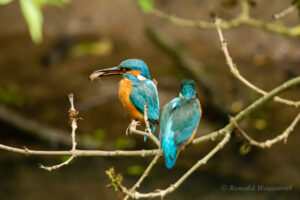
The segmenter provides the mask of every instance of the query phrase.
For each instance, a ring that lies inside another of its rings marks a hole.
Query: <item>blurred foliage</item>
[[[121,185],[123,179],[122,175],[118,173],[119,174],[115,174],[115,172],[114,168],[110,168],[110,169],[105,171],[107,175],[110,179],[112,183],[107,185],[107,187],[113,187],[116,192],[118,191],[119,187],[119,185]]]
[[[4,86],[0,86],[0,104],[8,105],[21,106],[23,105],[24,101],[23,97],[19,94],[19,90],[18,86],[11,84],[10,85]]]
[[[249,143],[245,143],[240,147],[239,152],[240,155],[245,155],[249,153],[250,152],[252,148],[250,144]]]
[[[19,0],[22,13],[28,25],[30,35],[33,41],[38,44],[42,41],[42,28],[43,20],[42,7],[45,5],[54,5],[60,7],[65,4],[69,2],[71,0]],[[13,1],[11,0],[0,0],[0,5],[8,4],[9,3]]]
[[[267,122],[263,119],[256,119],[254,123],[255,128],[259,130],[265,130],[267,127]]]
[[[9,3],[13,1],[11,0],[0,0],[0,5],[4,5]]]
[[[231,105],[231,111],[234,113],[238,113],[240,110],[241,112],[241,110],[243,107],[243,103],[240,101],[234,101]]]
[[[137,0],[139,6],[142,11],[146,13],[150,13],[153,12],[154,6],[154,0]]]
[[[80,43],[76,45],[72,48],[72,54],[76,55],[74,56],[91,55],[102,56],[106,56],[111,54],[113,50],[113,43],[111,39],[107,38],[104,38],[100,40],[95,42],[90,42]]]
[[[122,138],[118,138],[116,141],[116,149],[127,149],[132,148],[136,145],[135,144],[134,140],[133,140],[129,138],[128,138],[120,137]]]
[[[298,14],[300,18],[300,0],[292,0],[292,5],[295,5],[298,9]]]
[[[144,169],[144,167],[140,165],[133,165],[129,167],[128,167],[126,171],[127,174],[135,176],[140,175],[143,173]]]
[[[20,5],[22,13],[29,27],[29,31],[33,41],[36,43],[40,43],[42,40],[42,29],[43,17],[41,9],[41,4],[36,0],[20,0]]]
[[[104,145],[107,134],[105,130],[103,129],[98,129],[94,130],[91,134],[86,134],[82,137],[83,141],[89,143],[93,144],[99,148],[103,147],[103,145]]]
[[[143,12],[145,13],[149,13],[153,12],[154,8],[154,0],[136,0],[138,5]]]
[[[61,162],[65,162],[72,156],[62,156],[60,157],[61,161]],[[71,162],[73,161],[72,159]]]

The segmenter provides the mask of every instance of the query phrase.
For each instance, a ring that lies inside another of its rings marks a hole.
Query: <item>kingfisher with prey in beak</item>
[[[199,124],[202,113],[201,105],[196,93],[195,89],[194,80],[186,79],[181,81],[181,91],[178,96],[165,105],[163,109],[161,114],[159,139],[161,142],[161,146],[164,153],[166,167],[170,169],[174,166],[178,155],[180,151],[184,149],[184,147],[192,142],[198,128],[198,124]]]
[[[156,84],[152,81],[146,64],[144,61],[137,59],[129,59],[120,63],[119,66],[94,71],[90,76],[91,81],[97,78],[108,76],[117,75],[122,75],[123,79],[119,83],[119,98],[123,106],[130,116],[131,118],[131,124],[128,126],[135,128],[140,122],[146,126],[147,124],[144,117],[146,113],[147,120],[149,123],[150,129],[152,133],[154,132],[159,120],[159,102],[157,89]]]

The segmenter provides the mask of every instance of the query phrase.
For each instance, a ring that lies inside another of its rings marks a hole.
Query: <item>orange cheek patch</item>
[[[131,74],[136,77],[139,75],[140,75],[140,71],[136,70],[135,71],[131,71],[127,72],[127,74]]]

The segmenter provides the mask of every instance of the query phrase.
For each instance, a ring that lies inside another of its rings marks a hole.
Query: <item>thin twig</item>
[[[284,17],[289,14],[295,11],[296,10],[296,6],[294,5],[291,6],[285,9],[280,12],[273,15],[272,18],[275,20],[277,20]]]
[[[279,135],[272,139],[267,140],[264,142],[259,142],[253,139],[245,133],[234,119],[235,118],[231,118],[231,121],[240,132],[249,142],[252,145],[262,148],[262,149],[269,148],[273,145],[281,141],[284,141],[285,144],[287,140],[291,132],[292,132],[299,121],[300,119],[300,113],[299,113],[292,122],[285,130],[283,133]]]
[[[254,85],[242,76],[239,71],[237,67],[234,63],[230,55],[227,47],[227,43],[223,36],[223,35],[220,24],[221,23],[221,19],[216,19],[215,23],[217,27],[217,30],[221,44],[221,48],[224,54],[226,61],[226,62],[230,69],[232,74],[243,83],[248,87],[254,91],[262,95],[266,95],[268,93]],[[281,98],[282,97],[275,96],[274,99],[277,103],[278,102],[288,105],[297,107],[300,106],[300,101],[293,101]]]
[[[63,166],[67,165],[74,159],[76,155],[73,153],[76,151],[76,147],[77,143],[76,142],[76,138],[77,120],[81,118],[78,118],[79,112],[77,111],[76,110],[74,106],[74,96],[72,93],[68,95],[68,97],[70,102],[69,117],[69,118],[71,122],[71,126],[72,130],[71,134],[72,142],[72,146],[71,153],[72,151],[72,156],[64,162],[60,164],[48,167],[43,165],[40,165],[40,168],[50,171],[57,169]]]
[[[147,133],[152,134],[152,131],[151,131],[149,122],[147,113],[148,111],[148,106],[146,103],[144,106],[144,119],[146,128],[145,132],[149,132]]]
[[[156,155],[148,166],[146,170],[145,170],[143,174],[135,184],[130,190],[130,193],[133,193],[136,189],[136,188],[140,187],[140,185],[143,181],[148,175],[155,164],[156,164],[160,157],[160,155]],[[129,197],[128,193],[123,200],[127,200]]]
[[[147,132],[140,131],[133,128],[130,128],[130,133],[133,134],[144,136],[146,136],[150,138],[156,145],[156,146],[160,148],[160,142],[154,135]]]

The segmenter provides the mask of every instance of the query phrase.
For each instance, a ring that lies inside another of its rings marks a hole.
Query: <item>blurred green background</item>
[[[150,149],[154,147],[150,142],[143,143],[143,137],[125,137],[125,131],[130,121],[118,100],[118,78],[112,77],[93,82],[88,81],[89,74],[96,69],[114,66],[129,58],[139,58],[147,63],[152,77],[157,80],[161,106],[178,94],[181,78],[195,78],[195,74],[188,70],[189,66],[203,70],[206,82],[215,89],[207,92],[199,79],[197,87],[203,107],[203,115],[197,135],[203,135],[215,130],[228,122],[228,115],[234,115],[259,97],[233,77],[225,62],[217,34],[215,30],[200,30],[177,26],[142,11],[135,1],[113,0],[60,0],[19,0],[0,6],[0,143],[8,145],[33,149],[53,150],[70,148],[70,130],[67,113],[69,106],[67,95],[71,92],[75,94],[75,106],[84,120],[80,121],[77,134],[81,148],[110,150],[119,149]],[[249,152],[244,152],[245,139],[235,134],[230,143],[204,166],[198,170],[177,190],[165,199],[300,199],[300,161],[299,152],[300,130],[298,125],[289,138],[287,144],[279,143],[270,149],[262,150],[252,147]],[[74,199],[72,200],[116,199],[120,196],[111,188],[105,186],[110,183],[104,171],[113,166],[124,176],[124,185],[132,186],[150,161],[150,158],[76,158],[70,165],[49,173],[37,167],[39,163],[50,165],[64,161],[66,157],[25,156],[8,152],[0,151],[0,199],[7,200]],[[300,41],[298,37],[293,38],[263,31],[247,26],[224,31],[231,55],[238,66],[241,73],[254,84],[268,91],[285,81],[300,74]],[[172,0],[156,0],[155,6],[167,12],[191,19],[202,19],[211,22],[211,15],[216,14],[224,19],[232,19],[241,11],[237,1],[199,0],[176,1]],[[288,126],[297,113],[297,109],[271,102],[244,120],[241,125],[254,138],[261,141],[278,135]],[[181,153],[174,169],[166,170],[162,158],[141,186],[141,191],[152,191],[158,188],[165,188],[175,181],[191,166],[213,147],[214,143],[209,143],[188,148]],[[252,0],[251,16],[272,23],[272,15],[290,6],[291,1],[269,0],[262,1]],[[292,190],[285,192],[268,192],[250,191],[244,192],[222,191],[222,185],[246,186],[251,185],[282,186],[292,186]],[[291,26],[299,24],[298,12],[294,12],[278,22]],[[299,87],[281,96],[296,100],[300,98]]]

